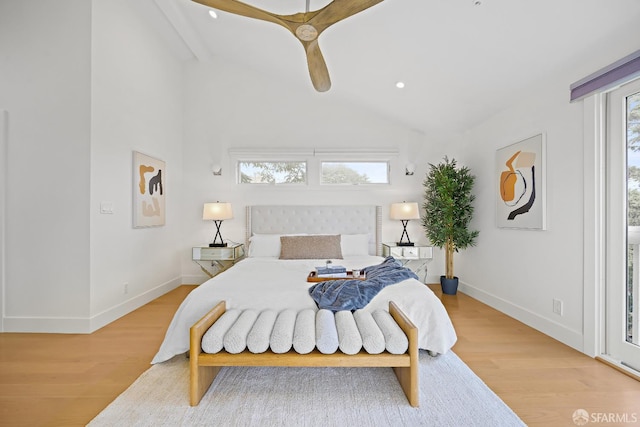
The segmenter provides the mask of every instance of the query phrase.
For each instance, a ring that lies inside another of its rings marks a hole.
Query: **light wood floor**
[[[90,335],[18,334],[0,334],[0,426],[84,426],[149,367],[149,362],[157,350],[175,310],[187,294],[192,290],[192,286],[182,286]],[[529,426],[573,426],[572,415],[577,408],[591,412],[636,414],[640,425],[640,383],[520,323],[461,293],[455,296],[440,296],[452,319],[459,338],[454,350],[489,387],[496,392]],[[613,426],[615,423],[591,424]]]

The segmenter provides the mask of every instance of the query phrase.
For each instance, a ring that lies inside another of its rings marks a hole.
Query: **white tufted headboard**
[[[381,255],[381,206],[292,206],[283,205],[279,206],[247,206],[246,211],[247,224],[246,229],[246,245],[253,234],[293,234],[297,233],[320,234],[369,234],[369,254],[376,255]]]

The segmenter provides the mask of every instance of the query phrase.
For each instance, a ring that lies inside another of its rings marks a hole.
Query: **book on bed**
[[[345,277],[347,276],[347,269],[342,266],[332,266],[330,267],[316,267],[316,277],[336,278]]]

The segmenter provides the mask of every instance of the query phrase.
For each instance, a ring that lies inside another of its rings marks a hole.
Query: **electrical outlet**
[[[553,312],[561,316],[563,315],[563,304],[562,300],[557,299],[553,299]]]
[[[113,202],[105,201],[104,201],[100,203],[100,213],[103,214],[113,214],[114,212],[114,207]]]
[[[129,289],[129,285],[127,281],[126,283],[125,281],[123,289],[124,293],[124,294],[128,294]]]

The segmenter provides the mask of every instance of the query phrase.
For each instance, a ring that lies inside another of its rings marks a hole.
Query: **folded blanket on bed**
[[[365,307],[384,287],[412,278],[418,279],[417,275],[392,257],[387,257],[382,263],[364,268],[365,280],[350,279],[346,280],[331,280],[317,283],[309,288],[309,293],[320,309],[327,309],[332,311],[349,310],[355,310]]]

